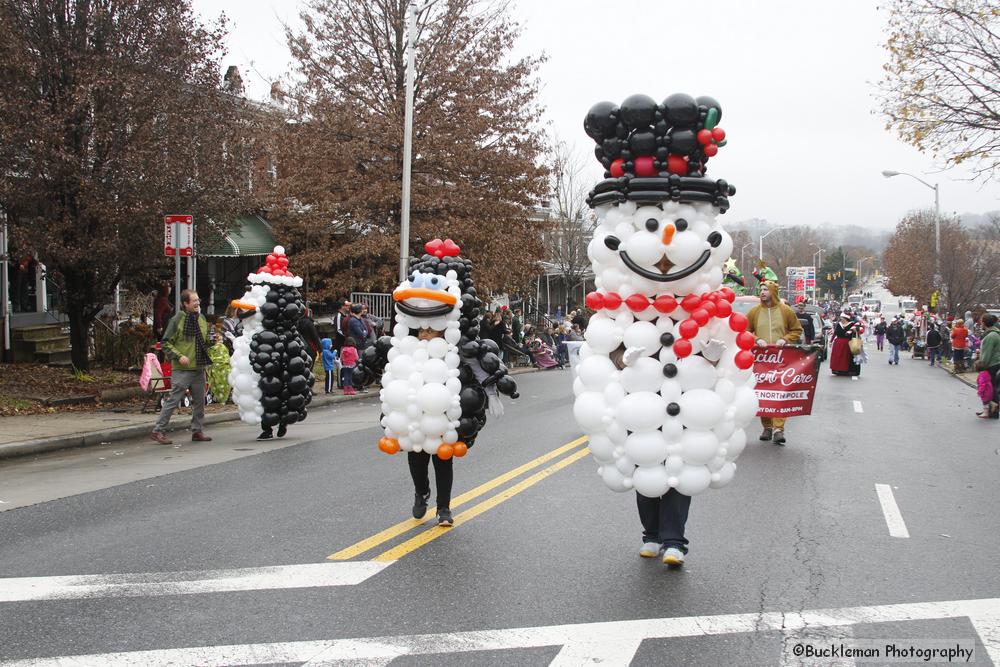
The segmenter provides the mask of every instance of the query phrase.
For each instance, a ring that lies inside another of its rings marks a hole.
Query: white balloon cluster
[[[455,272],[450,270],[445,277],[447,285],[434,285],[433,289],[441,289],[454,296],[456,302],[448,315],[431,317],[418,314],[418,309],[439,306],[440,302],[418,297],[406,299],[409,315],[397,306],[397,323],[393,330],[387,365],[382,377],[381,399],[383,416],[381,422],[386,438],[395,440],[402,451],[426,452],[434,456],[442,444],[453,445],[459,440],[457,430],[462,412],[460,402],[459,355],[457,345],[461,337],[459,319],[461,311],[460,290]],[[397,290],[429,289],[430,277],[417,274],[400,285]],[[443,337],[421,340],[410,334],[410,329],[431,329],[443,332]]]
[[[252,425],[260,425],[264,410],[261,404],[262,392],[260,386],[260,375],[253,370],[250,360],[250,344],[255,334],[262,330],[262,318],[259,308],[265,303],[269,287],[265,284],[254,284],[239,301],[257,308],[252,315],[242,320],[243,328],[242,334],[234,341],[229,382],[233,390],[233,401],[237,406],[242,421]]]
[[[589,445],[604,483],[615,492],[633,489],[647,497],[662,497],[671,487],[688,496],[724,486],[735,477],[735,460],[747,445],[745,428],[758,410],[751,370],[736,366],[738,332],[731,324],[728,303],[715,314],[719,293],[712,294],[711,314],[703,324],[680,326],[693,315],[676,303],[691,294],[703,297],[721,286],[723,265],[732,250],[731,237],[720,228],[712,206],[664,203],[662,209],[626,202],[616,207],[604,204],[596,209],[600,223],[589,251],[601,295],[617,295],[589,320],[574,384],[576,420],[589,437]],[[656,282],[640,275],[629,263],[656,274],[665,255],[675,272],[697,265],[691,274],[676,281]],[[656,299],[669,296],[670,306],[653,308]],[[614,236],[621,244],[605,243],[606,236]],[[622,261],[621,252],[627,253],[629,262]]]

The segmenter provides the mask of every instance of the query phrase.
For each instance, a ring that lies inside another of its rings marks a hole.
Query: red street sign
[[[817,352],[813,347],[775,346],[754,349],[755,358],[753,369],[756,383],[755,390],[759,403],[758,416],[784,418],[811,414],[811,410],[816,388],[818,369]]]
[[[164,219],[164,255],[174,257],[179,247],[179,255],[188,257],[193,256],[193,215],[166,215]],[[178,238],[174,238],[176,232]]]

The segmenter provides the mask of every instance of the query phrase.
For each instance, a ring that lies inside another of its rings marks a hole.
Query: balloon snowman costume
[[[392,292],[397,317],[392,337],[384,337],[363,352],[360,370],[362,374],[382,372],[380,397],[382,402],[384,436],[379,443],[379,448],[390,455],[400,451],[435,454],[442,459],[464,456],[485,423],[487,406],[499,407],[498,392],[517,399],[516,385],[498,356],[499,350],[495,342],[478,338],[482,304],[476,294],[470,261],[459,256],[460,248],[450,240],[435,239],[425,245],[426,254],[411,263],[412,274]]]
[[[239,309],[243,325],[243,334],[235,340],[229,379],[233,390],[233,399],[244,422],[262,426],[261,440],[271,438],[273,427],[278,426],[278,437],[284,436],[288,425],[306,419],[306,407],[312,399],[311,385],[315,379],[311,371],[312,359],[308,353],[308,348],[295,326],[303,311],[302,299],[297,289],[303,281],[288,270],[288,262],[283,246],[276,246],[264,265],[255,273],[249,274],[247,290],[243,297],[232,304]]]
[[[728,484],[735,477],[735,461],[746,445],[745,428],[757,412],[752,372],[754,336],[747,332],[747,318],[732,310],[733,290],[722,287],[723,269],[733,249],[732,239],[718,221],[736,190],[725,181],[705,178],[705,164],[725,143],[725,133],[717,125],[722,109],[713,98],[674,94],[659,104],[645,95],[632,95],[620,107],[606,101],[593,106],[585,120],[585,130],[597,142],[596,155],[608,171],[587,199],[599,221],[588,251],[595,274],[596,291],[586,296],[587,306],[595,311],[587,329],[574,389],[574,415],[587,436],[603,482],[614,491],[635,490],[644,497],[659,498],[671,489],[688,496]]]

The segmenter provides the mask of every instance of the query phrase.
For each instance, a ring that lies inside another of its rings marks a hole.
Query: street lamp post
[[[819,271],[822,265],[822,253],[826,250],[813,243],[812,246],[819,249],[812,255],[812,257],[814,272],[814,281],[813,296],[815,300],[818,300],[818,281]],[[817,260],[817,256],[820,258]]]
[[[743,245],[740,251],[740,264],[739,269],[744,275],[744,281],[746,281],[746,277],[747,273],[745,270],[746,269],[744,261],[744,252],[746,248],[752,246],[752,240]]]
[[[935,205],[935,266],[934,287],[940,287],[941,281],[940,258],[941,254],[940,245],[940,217],[939,194],[939,184],[932,185],[920,178],[912,174],[888,170],[883,170],[882,174],[885,178],[889,178],[900,175],[909,176],[934,191]]]
[[[763,239],[769,235],[774,232],[779,231],[779,228],[773,228],[759,237],[759,259],[763,261]]]
[[[408,272],[411,180],[412,166],[412,138],[415,56],[416,40],[416,22],[418,7],[416,2],[410,2],[408,8],[408,16],[407,25],[408,39],[405,91],[404,133],[402,184],[401,222],[400,235],[399,277],[401,282],[405,280]]]

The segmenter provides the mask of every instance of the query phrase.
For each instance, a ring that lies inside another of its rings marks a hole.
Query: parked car
[[[819,362],[826,361],[828,350],[828,341],[832,328],[823,321],[821,314],[821,309],[816,306],[807,305],[806,310],[811,315],[816,335],[813,342],[813,346],[817,348]],[[733,303],[733,311],[741,313],[745,315],[756,305],[760,305],[760,299],[755,296],[738,296]]]

